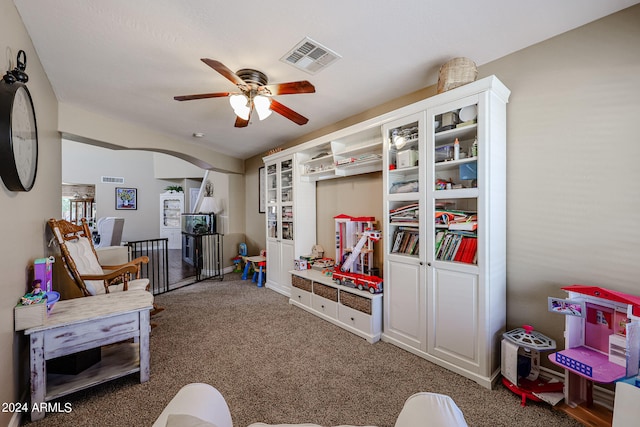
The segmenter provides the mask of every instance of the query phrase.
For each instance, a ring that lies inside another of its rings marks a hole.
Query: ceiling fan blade
[[[291,120],[299,125],[305,125],[309,120],[305,117],[285,106],[274,99],[271,99],[271,104],[270,109],[275,112]]]
[[[245,120],[237,116],[236,117],[235,125],[234,126],[238,128],[247,127],[249,123],[249,120]]]
[[[238,128],[247,127],[251,118],[251,116],[253,112],[253,104],[251,104],[251,108],[249,111],[249,115],[247,119],[246,120],[238,116],[236,116],[236,120],[234,126]]]
[[[249,121],[248,119],[246,120],[240,117],[236,116],[236,123],[234,126],[238,128],[245,128],[249,125]],[[251,118],[251,116],[248,117]]]
[[[180,96],[176,96],[175,95],[174,100],[181,101],[212,98],[219,97],[226,97],[233,93],[227,92],[219,92],[217,93],[209,93],[189,95]]]
[[[292,82],[276,84],[266,85],[260,88],[268,91],[273,95],[299,94],[300,93],[315,93],[315,87],[308,81],[299,81],[295,82]]]
[[[239,87],[243,88],[247,88],[246,82],[240,78],[237,74],[220,62],[216,60],[206,58],[202,58],[201,60],[219,73],[226,78]]]

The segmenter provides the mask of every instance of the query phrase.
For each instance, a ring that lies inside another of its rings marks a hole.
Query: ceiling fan
[[[202,57],[201,60],[237,86],[240,92],[223,92],[188,95],[173,97],[178,101],[182,101],[221,97],[228,97],[236,115],[235,127],[246,127],[255,108],[261,121],[270,115],[272,111],[281,115],[300,125],[306,124],[308,119],[275,100],[272,96],[305,93],[315,93],[315,88],[309,81],[302,81],[274,84],[268,84],[268,78],[264,73],[253,69],[240,69],[235,73],[219,61]]]

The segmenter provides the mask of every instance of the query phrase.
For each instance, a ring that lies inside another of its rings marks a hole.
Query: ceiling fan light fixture
[[[229,97],[229,101],[236,115],[244,120],[248,120],[250,112],[250,107],[246,104],[248,104],[248,98],[244,95],[240,94],[236,94]]]
[[[241,107],[246,106],[248,102],[248,100],[246,96],[241,94],[230,95],[229,100],[230,104],[234,110]]]
[[[270,116],[272,112],[270,108],[271,104],[271,99],[262,95],[258,95],[254,97],[253,102],[260,120],[263,120]]]

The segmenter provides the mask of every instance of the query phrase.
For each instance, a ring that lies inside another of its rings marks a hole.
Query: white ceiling
[[[59,101],[124,120],[240,158],[247,158],[377,105],[435,83],[440,65],[456,56],[470,57],[479,66],[632,5],[640,0],[460,0],[456,1],[428,0],[246,0],[242,1],[218,0],[14,0]],[[243,68],[255,68],[268,75],[270,84],[308,79],[316,88],[316,94],[280,95],[276,100],[310,119],[306,125],[300,126],[277,114],[261,122],[255,117],[247,128],[234,128],[235,117],[225,97],[181,102],[173,100],[173,96],[236,90],[233,84],[202,62],[201,58],[217,59],[234,71]],[[343,58],[312,76],[280,61],[281,57],[307,36],[338,53]],[[194,132],[205,133],[204,139],[192,138]]]

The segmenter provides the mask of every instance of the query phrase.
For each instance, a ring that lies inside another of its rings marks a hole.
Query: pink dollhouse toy
[[[593,404],[592,390],[593,382],[610,383],[638,375],[640,360],[640,297],[595,286],[572,285],[561,288],[568,293],[568,299],[549,298],[549,311],[565,315],[565,350],[549,354],[549,361],[565,369],[565,402],[572,407],[585,403],[588,408]]]

